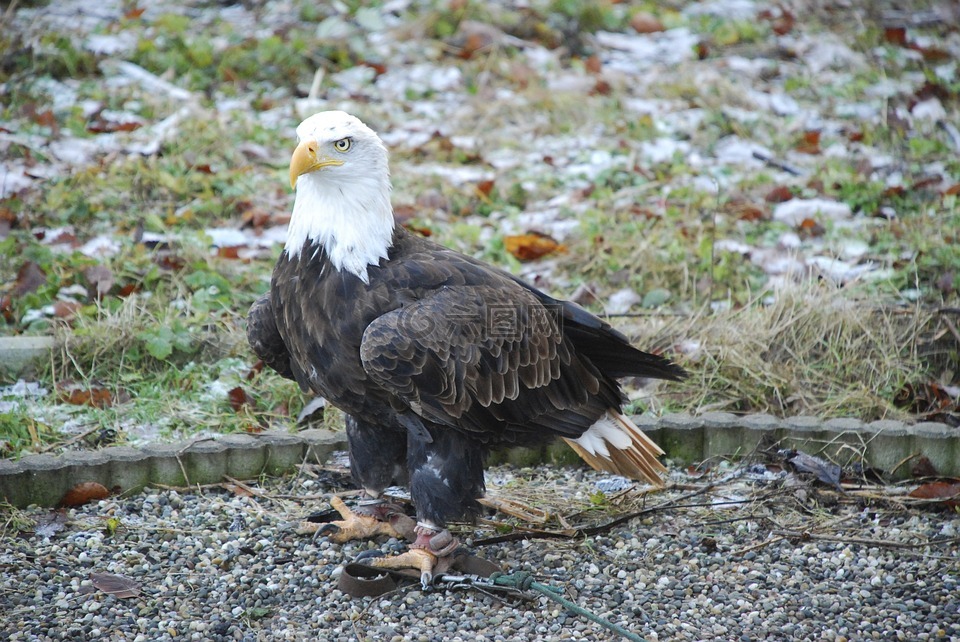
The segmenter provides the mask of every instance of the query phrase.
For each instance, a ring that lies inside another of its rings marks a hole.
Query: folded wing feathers
[[[667,470],[658,458],[665,453],[628,418],[615,410],[611,409],[578,439],[564,439],[582,459],[595,469],[613,473],[660,486],[664,485],[660,475]]]

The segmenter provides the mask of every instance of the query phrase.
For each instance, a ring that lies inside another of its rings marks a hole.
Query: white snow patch
[[[403,171],[409,174],[415,174],[439,177],[455,185],[478,182],[484,180],[491,180],[495,178],[494,173],[487,169],[481,167],[467,166],[452,166],[437,164],[405,164]]]
[[[113,256],[120,252],[121,246],[118,240],[111,237],[101,235],[91,239],[79,248],[80,253],[93,258]]]
[[[867,64],[864,55],[851,49],[836,35],[819,33],[815,35],[804,35],[794,40],[793,46],[798,52],[799,56],[811,70],[815,74],[831,69],[842,71],[865,68]]]
[[[752,0],[708,0],[704,2],[692,3],[683,9],[682,13],[687,16],[708,15],[716,16],[728,19],[744,20],[753,18],[757,12],[756,3]]]
[[[641,302],[642,298],[633,290],[629,288],[624,288],[612,294],[605,305],[605,309],[608,314],[622,314],[628,312],[631,307]]]
[[[790,225],[796,225],[807,219],[836,220],[849,218],[852,214],[850,206],[845,203],[818,198],[811,199],[793,199],[777,205],[773,213],[773,219]]]
[[[655,139],[651,141],[643,141],[640,145],[640,152],[644,159],[652,163],[662,163],[671,161],[676,154],[685,155],[691,153],[691,146],[687,142],[664,137]]]
[[[929,99],[919,102],[912,108],[911,113],[916,120],[924,120],[934,122],[947,119],[947,113],[940,100],[934,96]]]
[[[749,90],[748,95],[758,108],[763,110],[768,111],[780,116],[794,116],[800,114],[802,110],[796,100],[784,93],[780,92],[772,92],[768,93],[763,91]]]
[[[750,253],[752,249],[751,245],[732,239],[718,239],[714,245],[714,249],[718,251],[723,251],[737,253],[743,255]]]
[[[109,56],[132,51],[136,45],[136,37],[130,32],[124,32],[113,34],[95,34],[88,37],[84,44],[84,48],[96,54],[105,55]]]
[[[879,266],[871,262],[857,264],[826,256],[815,256],[807,259],[807,265],[814,269],[817,273],[838,283],[847,283],[861,278],[867,274],[876,271]]]
[[[610,68],[632,76],[638,75],[655,64],[675,65],[694,58],[695,45],[699,42],[699,36],[684,28],[676,28],[653,34],[641,34],[619,33],[600,31],[594,36],[599,45],[607,49],[605,63]]]
[[[714,152],[717,162],[747,168],[760,168],[764,166],[764,162],[755,157],[754,153],[769,157],[774,156],[768,149],[756,143],[744,140],[737,136],[732,135],[723,138],[715,145]]]
[[[217,248],[228,247],[247,246],[255,243],[255,239],[240,230],[232,228],[208,228],[203,231],[211,238],[212,245]]]

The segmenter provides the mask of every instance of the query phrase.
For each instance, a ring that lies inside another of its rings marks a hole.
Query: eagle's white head
[[[312,252],[324,249],[336,269],[348,271],[368,283],[367,267],[387,257],[395,225],[390,198],[391,188],[387,150],[375,132],[354,116],[341,111],[325,111],[307,118],[297,128],[298,144],[291,159],[290,168],[291,186],[296,189],[295,201],[284,250],[291,259],[300,257],[307,240],[315,246]]]

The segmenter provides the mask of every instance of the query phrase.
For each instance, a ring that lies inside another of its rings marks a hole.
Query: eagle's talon
[[[364,562],[385,557],[384,553],[377,549],[368,549],[359,553],[354,559],[355,562]]]
[[[316,531],[315,534],[316,537],[333,536],[340,532],[342,529],[337,524],[332,522],[322,524]]]

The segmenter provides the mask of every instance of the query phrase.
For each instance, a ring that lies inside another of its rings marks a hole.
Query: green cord
[[[562,596],[560,589],[534,581],[531,572],[520,571],[512,574],[500,573],[494,573],[488,579],[495,585],[523,590],[535,590],[549,599],[558,603],[571,612],[581,616],[615,633],[632,642],[648,642],[639,636],[607,620],[603,619]]]

